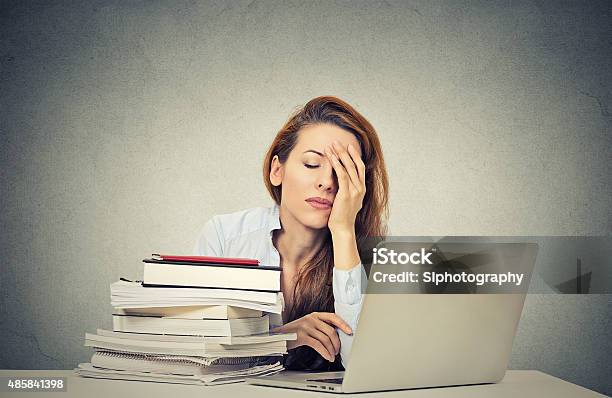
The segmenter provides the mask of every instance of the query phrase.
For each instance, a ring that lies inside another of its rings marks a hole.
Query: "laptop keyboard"
[[[342,384],[343,382],[343,378],[332,378],[324,379],[318,378],[320,379],[308,379],[307,381],[321,382],[337,384]]]

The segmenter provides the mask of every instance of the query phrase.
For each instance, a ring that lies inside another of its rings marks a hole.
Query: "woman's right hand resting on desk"
[[[303,345],[307,345],[313,348],[322,356],[329,361],[333,362],[340,349],[340,341],[337,333],[335,327],[339,328],[347,334],[352,334],[352,330],[347,323],[334,313],[326,312],[313,312],[272,330],[274,332],[293,333],[297,333],[297,340],[287,341],[287,349],[292,349]]]

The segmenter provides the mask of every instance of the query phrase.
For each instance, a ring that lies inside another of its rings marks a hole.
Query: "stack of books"
[[[280,268],[259,265],[258,260],[229,258],[172,256],[155,255],[145,260],[143,281],[122,280],[111,284],[111,304],[114,308],[112,331],[100,329],[94,334],[86,333],[85,345],[95,350],[90,363],[81,363],[75,370],[78,375],[89,377],[209,385],[242,381],[246,377],[272,374],[284,370],[281,363],[282,355],[287,353],[287,341],[297,339],[296,333],[270,333],[270,328],[280,324],[283,301],[280,289]]]

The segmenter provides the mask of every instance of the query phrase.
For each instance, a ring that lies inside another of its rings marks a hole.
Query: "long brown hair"
[[[378,136],[370,122],[345,101],[332,96],[321,96],[311,100],[304,106],[294,112],[275,137],[265,157],[263,167],[263,179],[268,191],[275,202],[280,206],[282,193],[282,185],[274,186],[270,180],[270,174],[273,156],[278,155],[281,164],[286,161],[297,142],[299,131],[306,126],[320,124],[332,124],[353,134],[360,144],[362,159],[366,167],[365,183],[366,189],[362,207],[356,216],[355,227],[357,245],[361,252],[365,245],[368,237],[384,236],[387,232],[388,206],[388,178]],[[312,312],[334,312],[334,303],[332,286],[333,258],[333,247],[329,229],[326,229],[326,237],[320,250],[305,264],[299,268],[293,295],[293,305],[287,317],[288,322],[299,318]],[[332,366],[313,349],[308,346],[303,346],[292,350],[285,362],[285,367],[291,369],[331,369],[340,367],[338,357]]]

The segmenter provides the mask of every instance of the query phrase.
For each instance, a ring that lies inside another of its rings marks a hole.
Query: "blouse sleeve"
[[[195,243],[194,250],[194,255],[209,256],[223,256],[223,250],[224,252],[223,244],[221,239],[220,226],[216,218],[214,217],[206,222],[201,231]]]
[[[367,276],[361,262],[358,265],[348,270],[342,270],[333,268],[333,285],[334,305],[336,314],[349,324],[353,332],[353,335],[348,335],[339,329],[337,329],[341,345],[340,352],[342,364],[345,368],[348,364],[353,338],[356,332],[358,320],[363,300],[362,288],[367,284]]]

